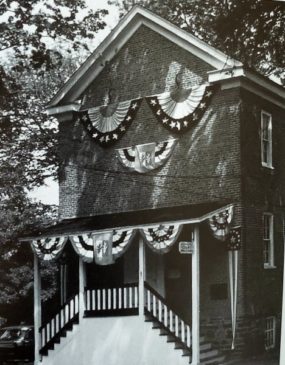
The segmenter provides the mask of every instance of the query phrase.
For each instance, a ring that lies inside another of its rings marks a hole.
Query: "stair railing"
[[[86,307],[85,316],[101,316],[129,314],[138,314],[138,305],[139,301],[138,294],[138,283],[133,283],[131,284],[125,284],[122,286],[117,287],[101,288],[86,288],[85,293],[86,303]]]
[[[41,350],[45,349],[50,343],[54,343],[55,338],[61,335],[62,331],[63,331],[78,317],[79,309],[79,298],[78,293],[68,300],[68,302],[61,306],[59,312],[49,321],[39,329],[41,341]]]
[[[166,331],[170,332],[174,336],[177,341],[181,343],[189,349],[191,348],[191,329],[190,325],[183,320],[171,309],[169,307],[164,298],[150,286],[145,282],[145,312],[158,321]]]

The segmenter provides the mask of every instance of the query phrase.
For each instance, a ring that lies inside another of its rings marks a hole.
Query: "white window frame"
[[[274,217],[272,213],[267,212],[263,214],[263,258],[264,268],[275,268],[274,263]]]
[[[264,338],[265,351],[266,350],[274,349],[276,344],[276,317],[272,316],[265,318]]]
[[[273,168],[272,159],[272,115],[266,111],[262,110],[261,113],[261,135],[260,133],[261,141],[261,156],[262,166],[270,168]],[[265,118],[270,120],[269,121],[267,131],[268,138],[266,138],[264,134],[264,130]],[[265,152],[265,145],[267,144],[266,152]],[[266,159],[264,155],[266,153],[266,157]]]

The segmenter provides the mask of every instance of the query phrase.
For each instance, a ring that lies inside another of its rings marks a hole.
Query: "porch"
[[[78,267],[79,291],[61,307],[56,315],[42,326],[41,320],[40,281],[38,251],[34,240],[35,295],[34,299],[35,317],[35,325],[40,331],[36,335],[36,349],[35,354],[36,364],[40,363],[49,364],[49,357],[53,349],[60,353],[59,344],[67,333],[72,330],[71,338],[80,336],[85,338],[92,336],[96,344],[96,355],[89,349],[94,356],[103,356],[97,330],[101,325],[103,333],[104,322],[111,332],[116,332],[119,326],[122,330],[121,336],[129,337],[132,332],[135,337],[134,324],[141,336],[137,341],[143,341],[145,337],[163,349],[168,342],[174,343],[176,349],[181,350],[181,364],[188,363],[195,364],[211,364],[215,361],[223,361],[220,355],[200,334],[200,223],[209,220],[213,217],[220,217],[228,225],[231,219],[227,222],[228,213],[224,213],[232,208],[224,206],[199,217],[169,222],[162,221],[158,224],[141,225],[131,228],[137,230],[136,240],[137,248],[133,242],[133,252],[137,252],[138,260],[138,265],[134,264],[131,270],[124,269],[124,278],[121,283],[114,284],[116,273],[107,285],[97,285],[102,278],[95,271],[95,280],[90,280],[90,273],[87,267],[95,268],[94,261],[100,266],[99,260],[103,260],[103,266],[108,270],[119,262],[118,257],[114,257],[121,248],[120,256],[129,254],[132,258],[129,240],[124,241],[121,236],[116,240],[120,245],[111,244],[111,258],[101,256],[94,257],[96,248],[95,235],[90,235],[92,244],[90,246],[86,235],[84,243],[82,239],[83,235],[66,234],[69,240],[76,246],[75,250],[78,254]],[[170,252],[178,237],[189,252],[184,255],[180,252],[187,259],[185,268],[189,270],[189,275],[179,279],[189,281],[184,294],[190,299],[183,301],[183,312],[175,301],[175,295],[182,292],[181,287],[176,293],[171,291],[171,286],[166,279],[169,274],[171,282],[176,271],[166,271],[164,265],[162,277],[157,271],[150,274],[149,268],[155,265],[148,265],[150,254],[160,257],[166,257],[165,253]],[[46,243],[50,245],[41,250],[42,255],[53,256],[50,247],[57,247],[58,252],[60,245],[52,246],[51,241],[44,237],[40,239],[40,247]],[[151,364],[150,356],[157,362],[157,357],[161,353],[154,354],[149,350],[146,364]],[[163,228],[164,235],[160,234],[152,240],[148,237],[148,233],[159,232]],[[184,234],[181,235],[181,228],[169,230],[169,226],[173,227],[184,226]],[[130,282],[132,273],[137,272],[136,281]],[[153,278],[156,274],[159,284],[155,286]],[[105,343],[104,347],[106,351],[105,356],[109,353],[110,349]],[[161,335],[165,338],[165,345],[161,343]],[[219,228],[216,233],[225,230],[225,227]],[[123,236],[131,238],[132,234],[127,233]],[[123,228],[124,232],[129,231],[129,226]],[[107,343],[112,333],[106,335]],[[174,360],[173,355],[168,354],[168,358]],[[119,357],[124,358],[122,351]],[[230,300],[234,305],[234,297]],[[105,237],[107,231],[102,231]],[[73,328],[79,328],[76,333]],[[164,352],[168,352],[165,347]],[[156,330],[160,332],[155,334]]]

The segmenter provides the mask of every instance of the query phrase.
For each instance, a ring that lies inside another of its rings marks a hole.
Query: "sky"
[[[94,41],[94,49],[99,45],[110,32],[118,22],[119,18],[118,9],[114,6],[110,6],[107,4],[107,0],[85,0],[87,6],[95,10],[101,8],[108,9],[109,13],[105,18],[107,25],[104,29],[97,34]],[[50,179],[46,179],[46,185],[34,190],[29,194],[31,198],[42,201],[45,204],[58,204],[58,196],[59,192],[58,187],[58,183]]]

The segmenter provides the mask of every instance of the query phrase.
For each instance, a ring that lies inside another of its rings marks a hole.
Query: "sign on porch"
[[[180,242],[179,243],[179,252],[182,254],[193,254],[194,250],[194,247],[193,242],[187,241],[182,241]]]

